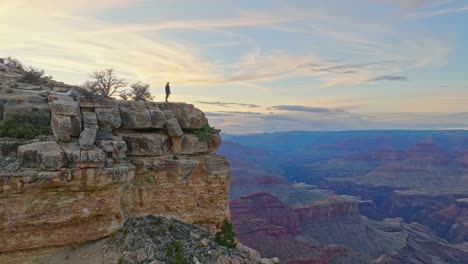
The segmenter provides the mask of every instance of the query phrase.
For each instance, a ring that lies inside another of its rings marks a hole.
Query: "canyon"
[[[468,259],[468,244],[466,238],[466,199],[468,192],[467,170],[465,160],[468,147],[468,133],[463,131],[350,131],[346,132],[291,132],[251,135],[225,135],[226,139],[218,152],[228,157],[232,164],[231,213],[240,241],[257,250],[266,256],[276,253],[284,263],[466,263]],[[316,249],[305,256],[299,246],[291,248],[279,247],[272,251],[261,241],[255,238],[267,235],[279,243],[308,244]],[[325,261],[322,256],[330,256]]]

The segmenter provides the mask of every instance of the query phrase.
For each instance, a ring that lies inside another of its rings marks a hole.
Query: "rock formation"
[[[220,136],[217,130],[207,137],[211,140],[200,140],[195,133],[209,124],[203,112],[188,104],[122,101],[107,99],[53,95],[45,96],[13,89],[12,93],[3,93],[0,102],[1,115],[0,120],[12,117],[18,119],[34,113],[38,125],[50,126],[53,135],[45,135],[32,140],[0,138],[0,253],[74,244],[102,238],[117,232],[131,216],[155,215],[171,217],[215,231],[224,219],[229,219],[228,196],[230,173],[229,163],[224,157],[213,154],[220,144]]]

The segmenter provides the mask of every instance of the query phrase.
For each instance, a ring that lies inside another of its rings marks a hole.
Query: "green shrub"
[[[182,242],[178,241],[172,241],[166,251],[166,253],[168,260],[168,264],[187,264],[189,263],[187,259],[185,259],[184,255],[184,251]]]
[[[200,141],[207,142],[211,142],[213,139],[213,135],[215,131],[215,128],[208,125],[204,125],[202,128],[195,131],[195,134]]]
[[[49,126],[41,125],[36,124],[38,119],[38,113],[32,113],[15,118],[8,118],[0,121],[0,137],[22,138],[29,139],[33,139],[40,135],[50,134],[50,130]]]
[[[215,240],[219,245],[224,246],[228,248],[235,248],[237,247],[237,243],[235,238],[235,234],[233,230],[232,224],[227,220],[224,220],[224,221],[219,232],[217,232],[215,236]]]

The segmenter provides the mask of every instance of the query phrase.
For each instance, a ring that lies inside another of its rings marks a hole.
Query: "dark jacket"
[[[166,94],[171,94],[171,92],[169,84],[168,83],[165,87],[165,90]]]

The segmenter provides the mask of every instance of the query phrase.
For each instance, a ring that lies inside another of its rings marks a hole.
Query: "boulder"
[[[85,128],[81,134],[79,139],[80,147],[83,150],[90,150],[94,148],[94,143],[96,139],[97,132],[98,130],[97,129],[89,128]]]
[[[154,128],[159,129],[164,128],[165,125],[167,121],[166,116],[164,112],[158,109],[151,109],[149,110],[151,121],[151,128]]]
[[[166,109],[164,110],[171,110],[179,122],[182,129],[199,129],[206,125],[208,125],[208,121],[203,112],[190,104],[180,103],[165,103],[161,105]]]
[[[128,151],[126,142],[121,139],[113,139],[109,140],[97,141],[97,146],[101,148],[105,152],[109,155],[106,156],[110,156],[115,160],[120,160],[126,157]]]
[[[200,141],[196,135],[192,134],[185,134],[180,137],[180,139],[174,139],[173,142],[173,150],[174,154],[196,154],[207,153],[209,152],[208,143],[203,141]]]
[[[121,119],[122,123],[121,127],[123,128],[136,129],[143,129],[150,128],[152,124],[151,119],[150,112],[145,108],[132,109],[128,108],[120,108]]]
[[[82,131],[82,119],[81,115],[76,115],[78,116],[71,116],[71,136],[74,137],[79,137]]]
[[[54,141],[47,141],[43,142],[32,143],[18,147],[18,156],[19,162],[23,167],[30,168],[38,168],[50,171],[57,170],[66,165],[66,158],[64,152],[60,146]]]
[[[54,96],[49,96],[49,100],[52,100],[54,101],[49,102],[49,107],[52,113],[57,114],[55,115],[73,116],[77,116],[81,114],[80,111],[79,103],[69,99],[62,99],[53,100],[53,97]],[[72,97],[67,97],[70,98]]]
[[[164,112],[166,116],[167,119],[171,119],[176,117],[175,116],[173,112],[169,110],[164,110]]]
[[[94,147],[94,148],[90,150],[82,150],[80,154],[80,160],[82,164],[79,165],[82,167],[102,167],[104,163],[106,160],[106,156],[103,150],[95,146]]]
[[[171,154],[170,150],[170,146],[169,137],[164,134],[124,134],[122,136],[126,143],[128,148],[128,156],[151,156],[166,155]]]
[[[183,134],[183,132],[176,118],[172,118],[167,120],[166,127],[167,132],[170,137],[181,137]]]
[[[82,113],[83,119],[83,123],[86,128],[87,126],[88,125],[97,126],[98,124],[98,122],[96,114],[93,112],[84,112]]]
[[[52,130],[55,137],[57,141],[62,142],[69,142],[72,132],[72,124],[71,119],[69,116],[65,116],[52,114],[51,123]]]
[[[115,100],[114,99],[97,97],[79,97],[78,100],[81,108],[116,108],[117,104]]]
[[[115,129],[120,127],[122,122],[121,119],[120,112],[118,108],[95,108],[95,111],[97,118],[99,126],[102,126],[108,128]]]
[[[67,162],[67,167],[74,167],[78,165],[81,161],[81,150],[80,146],[78,142],[73,142],[69,143],[62,143],[61,146],[64,152]]]

